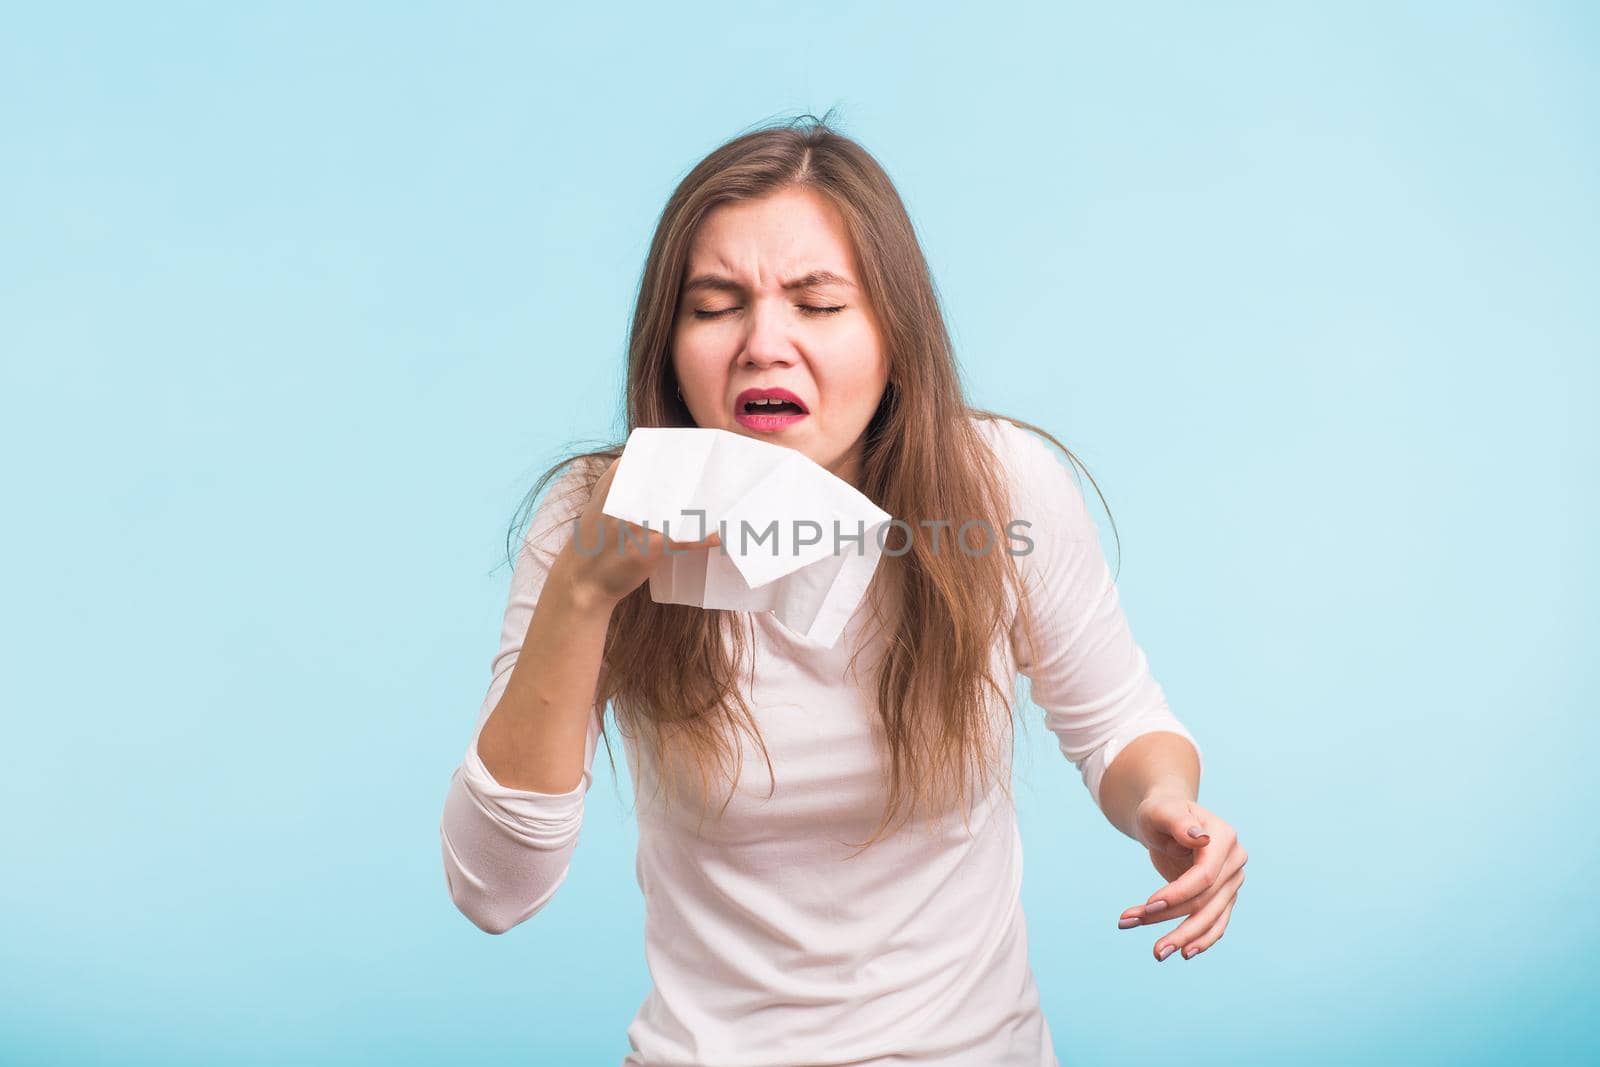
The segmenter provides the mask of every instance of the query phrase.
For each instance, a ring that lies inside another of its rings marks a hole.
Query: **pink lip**
[[[757,432],[770,433],[777,432],[806,418],[809,412],[806,404],[793,392],[780,388],[753,388],[742,391],[736,398],[734,408],[735,419],[740,425]],[[745,404],[756,399],[771,399],[789,401],[800,408],[800,413],[770,414],[756,414],[745,412]]]

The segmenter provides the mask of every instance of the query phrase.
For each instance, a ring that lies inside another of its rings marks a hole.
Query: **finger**
[[[1194,848],[1209,843],[1210,835],[1206,823],[1206,812],[1194,802],[1188,802],[1181,807],[1162,811],[1162,827],[1175,842],[1186,848]]]
[[[1243,848],[1236,842],[1214,874],[1202,875],[1210,880],[1203,883],[1198,893],[1181,895],[1199,867],[1192,868],[1154,894],[1149,903],[1133,906],[1124,910],[1119,921],[1119,928],[1159,923],[1188,913],[1202,903],[1200,897],[1243,866],[1246,858]],[[1212,845],[1201,851],[1206,851],[1214,855],[1221,845]],[[1212,862],[1209,856],[1205,862]]]
[[[656,535],[669,546],[674,549],[685,549],[714,546],[721,543],[720,528],[713,530],[704,537],[697,539],[674,539],[669,537],[663,532]]]
[[[1186,860],[1192,858],[1193,848],[1180,845],[1163,834],[1155,840],[1150,846],[1151,851],[1176,859]]]
[[[1209,948],[1221,938],[1227,926],[1234,906],[1237,901],[1236,896],[1228,901],[1222,912],[1213,924],[1181,950],[1182,959],[1190,959]]]
[[[1201,892],[1185,900],[1170,904],[1160,900],[1153,903],[1161,906],[1152,909],[1151,905],[1137,905],[1125,911],[1119,922],[1119,928],[1131,928],[1135,926],[1154,926],[1190,914],[1210,899],[1210,895],[1217,887],[1220,878],[1203,888]]]
[[[1241,869],[1225,880],[1210,893],[1207,900],[1201,905],[1180,925],[1155,943],[1153,950],[1158,960],[1164,960],[1174,950],[1181,950],[1209,929],[1232,899],[1243,879],[1243,873]]]
[[[1136,905],[1125,913],[1137,916],[1146,922],[1157,922],[1186,913],[1194,906],[1194,900],[1218,881],[1218,864],[1205,855],[1205,849],[1196,849],[1195,862],[1188,870],[1153,893],[1143,905]]]
[[[1129,909],[1130,913],[1142,914],[1148,919],[1159,915],[1165,919],[1167,912],[1182,913],[1188,909],[1185,905],[1223,877],[1225,865],[1234,845],[1231,833],[1224,833],[1219,836],[1213,836],[1208,844],[1194,847],[1194,866],[1149,896],[1144,905]]]
[[[1205,829],[1206,813],[1196,803],[1175,797],[1167,797],[1142,815],[1142,824],[1138,837],[1152,853],[1152,857],[1165,857],[1183,862],[1183,870],[1193,862],[1195,849],[1209,843],[1211,834]],[[1172,877],[1159,861],[1155,865],[1164,876]],[[1198,837],[1191,831],[1199,831]]]
[[[721,543],[719,534],[715,533],[702,540],[680,540],[663,539],[666,547],[665,551],[671,554],[680,554],[697,549],[715,547]]]

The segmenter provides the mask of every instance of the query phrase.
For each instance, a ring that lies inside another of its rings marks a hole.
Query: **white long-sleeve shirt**
[[[959,813],[916,821],[850,859],[851,846],[873,832],[885,807],[886,766],[872,680],[846,675],[847,664],[868,631],[870,608],[864,603],[831,650],[794,635],[767,612],[750,616],[757,640],[747,696],[772,760],[776,790],[758,746],[736,731],[744,768],[721,815],[722,787],[702,824],[693,803],[654,803],[659,771],[629,737],[623,739],[639,802],[636,874],[645,900],[645,953],[653,987],[628,1028],[625,1067],[791,1067],[805,1065],[985,1067],[1054,1067],[1058,1064],[1030,965],[1020,893],[1023,859],[1014,806],[998,783],[962,823]],[[1138,735],[1165,730],[1197,742],[1174,715],[1129,629],[1085,499],[1064,461],[1036,435],[1003,421],[978,420],[1008,471],[1014,517],[1027,520],[1032,549],[1018,556],[1026,590],[1037,607],[1040,656],[1032,661],[1016,618],[993,652],[998,679],[1030,678],[1031,697],[1098,806],[1102,778],[1115,756]],[[601,725],[593,715],[580,784],[560,795],[505,788],[490,775],[477,755],[477,730],[449,785],[441,827],[444,866],[452,900],[478,927],[502,933],[538,912],[562,885],[579,832]],[[498,703],[521,646],[552,558],[524,546],[517,564],[478,731]],[[535,513],[532,544],[552,554],[566,541],[581,498],[560,502],[570,470]]]

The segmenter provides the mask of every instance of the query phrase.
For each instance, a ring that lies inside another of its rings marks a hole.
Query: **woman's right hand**
[[[715,530],[705,539],[697,541],[670,540],[660,532],[604,514],[602,510],[621,457],[613,461],[594,487],[591,497],[580,514],[574,534],[562,549],[556,565],[565,569],[574,588],[586,596],[609,607],[619,602],[645,582],[667,552],[668,546],[675,552],[721,544],[719,535]],[[682,520],[685,526],[693,526],[688,517]]]

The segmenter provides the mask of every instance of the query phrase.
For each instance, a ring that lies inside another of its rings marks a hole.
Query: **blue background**
[[[1037,718],[1018,763],[1033,962],[1062,1061],[1067,1064],[1547,1064],[1600,1054],[1596,977],[1596,440],[1592,417],[1600,350],[1600,20],[1591,4],[1426,4],[1073,6],[785,5],[751,2],[548,11],[517,5],[18,5],[0,39],[0,438],[6,465],[0,1061],[90,1064],[616,1064],[647,984],[626,772],[615,784],[602,752],[571,877],[544,913],[500,939],[482,934],[450,905],[440,862],[437,819],[486,686],[505,596],[504,533],[519,497],[568,440],[618,433],[624,333],[652,225],[673,185],[704,152],[756,122],[829,109],[895,178],[926,243],[975,402],[1048,425],[1089,464],[1116,516],[1124,606],[1176,710],[1201,738],[1208,764],[1201,802],[1238,826],[1252,861],[1227,937],[1197,960],[1152,961],[1153,930],[1117,931],[1116,916],[1161,884],[1141,849],[1109,827]]]

